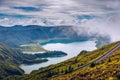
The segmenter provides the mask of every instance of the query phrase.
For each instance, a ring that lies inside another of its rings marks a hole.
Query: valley
[[[103,37],[94,35],[90,36],[86,35],[79,35],[75,32],[68,32],[72,30],[72,26],[56,26],[58,27],[52,26],[45,27],[41,26],[33,25],[26,26],[16,25],[14,26],[9,28],[7,27],[0,27],[0,37],[3,37],[2,39],[0,38],[0,40],[1,42],[6,44],[12,48],[18,50],[24,55],[26,55],[26,57],[30,56],[34,56],[35,57],[34,59],[36,60],[32,60],[30,57],[31,60],[27,60],[20,63],[17,67],[24,71],[23,72],[21,75],[25,74],[26,75],[31,75],[34,71],[35,73],[38,69],[42,69],[45,67],[50,67],[53,65],[57,65],[65,62],[70,60],[79,55],[80,55],[79,53],[84,50],[88,51],[88,52],[96,49],[102,46],[110,43],[109,38],[107,37]],[[66,72],[67,67],[69,66],[65,65],[64,64],[65,69],[61,70],[64,72],[61,72],[52,72],[57,74],[53,76],[61,75],[61,73],[63,74],[65,72],[66,73],[65,74],[69,72]],[[81,66],[88,63],[80,63]],[[46,76],[43,76],[43,78],[39,78],[44,80],[44,77],[46,80]],[[48,69],[48,72],[44,74],[51,74]],[[73,67],[77,68],[78,64]],[[99,57],[99,55],[97,54],[98,56],[96,57]],[[52,77],[51,75],[50,79]],[[66,63],[69,64],[71,63]],[[9,37],[8,35],[9,33]],[[89,54],[88,56],[90,56]],[[70,72],[72,72],[71,70]],[[15,33],[17,34],[14,34]],[[70,67],[71,69],[71,66]]]
[[[59,40],[59,43],[60,41],[61,43],[63,38],[64,40],[64,42],[72,42],[83,41],[96,40],[96,46],[99,47],[97,46],[101,46],[104,44],[100,45],[101,41],[103,44],[103,42],[107,44],[111,42],[110,41],[109,36],[102,36],[98,34],[99,35],[93,34],[94,35],[89,35],[86,33],[84,33],[80,35],[78,35],[76,31],[73,30],[73,26],[47,26],[31,25],[25,26],[19,25],[15,25],[10,27],[0,26],[0,42],[1,42],[8,45],[9,46],[15,48],[20,48],[20,44],[23,48],[24,45],[33,43],[33,44],[40,41],[40,42],[42,41],[46,42],[44,41],[49,40],[59,39],[54,41],[54,42]]]
[[[120,80],[120,22],[120,0],[0,0],[0,80]]]
[[[118,70],[119,72],[119,67],[116,66],[119,65],[119,51],[120,49],[118,48],[116,48],[116,50],[112,52],[112,54],[108,56],[103,60],[96,63],[93,63],[89,66],[84,67],[81,69],[77,69],[87,64],[97,60],[104,55],[108,54],[108,52],[114,49],[115,49],[116,46],[119,45],[120,42],[115,42],[117,43],[111,43],[113,44],[106,45],[100,48],[93,51],[88,51],[82,52],[77,56],[62,62],[57,64],[54,64],[44,68],[42,68],[38,70],[33,71],[31,74],[25,75],[21,77],[14,76],[16,77],[11,79],[13,79],[13,80],[17,78],[17,80],[22,80],[20,79],[26,80],[26,79],[30,80],[34,79],[35,80],[41,80],[39,79],[46,80],[71,80],[75,79],[79,80],[90,79],[114,79],[119,80],[119,75]],[[99,70],[101,74],[99,76]],[[115,71],[112,70],[114,69]]]
[[[96,49],[96,44],[98,48],[98,46],[101,46],[109,43],[109,41],[107,38],[103,37],[100,36],[100,38],[95,36],[81,35],[77,35],[76,32],[68,32],[72,30],[72,26],[59,26],[55,27],[55,26],[46,27],[34,25],[24,26],[19,25],[15,25],[15,26],[9,28],[7,27],[0,27],[0,33],[3,35],[0,35],[0,37],[3,37],[2,39],[0,38],[0,40],[1,42],[6,44],[15,49],[17,49],[24,53],[26,55],[33,55],[42,59],[42,58],[46,60],[44,63],[38,62],[40,61],[35,61],[35,64],[34,61],[30,63],[26,61],[25,64],[21,63],[21,65],[19,65],[20,68],[25,71],[25,74],[28,74],[35,70],[39,69],[40,68],[46,67],[54,64],[62,62],[71,58],[75,57],[83,50],[91,51]],[[48,52],[50,51],[50,53],[48,54],[44,54]],[[36,60],[39,60],[37,57]],[[9,35],[9,36],[6,35],[10,34]],[[59,51],[60,53],[59,55]],[[15,33],[17,34],[14,34]],[[16,36],[18,37],[15,37]],[[9,40],[6,40],[7,39]],[[55,51],[57,52],[54,52]],[[37,54],[39,55],[36,55]]]
[[[76,56],[78,55],[80,51],[84,50],[91,51],[97,48],[95,46],[95,41],[80,41],[82,42],[78,41],[80,42],[67,43],[63,42],[65,43],[61,43],[55,39],[56,41],[55,42],[57,43],[50,42],[44,45],[41,45],[43,48],[49,51],[61,51],[67,53],[67,55],[63,57],[49,57],[46,59],[50,60],[44,63],[29,65],[23,65],[19,66],[26,72],[24,73],[28,73],[27,74],[33,71],[34,70],[36,70],[40,68],[48,66],[54,64],[61,62]],[[36,54],[34,53],[32,52],[32,54]]]

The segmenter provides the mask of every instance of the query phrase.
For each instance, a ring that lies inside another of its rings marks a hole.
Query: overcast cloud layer
[[[119,34],[120,34],[119,29],[120,31],[120,0],[0,0],[0,25],[4,26],[23,25],[43,25],[47,26],[54,25],[71,25],[75,26],[74,30],[75,30],[80,34],[78,30],[81,29],[79,30],[84,29],[81,27],[84,27],[89,33],[98,32],[101,34],[106,34],[111,35],[113,41],[120,40]]]
[[[120,1],[120,0],[0,0],[0,24],[3,25],[14,25],[18,24],[27,25],[31,24],[48,25],[56,25],[65,24],[70,25],[80,23],[81,19],[91,18],[96,17],[104,17],[119,14],[120,8],[119,9]],[[83,15],[87,15],[87,17],[80,17]]]

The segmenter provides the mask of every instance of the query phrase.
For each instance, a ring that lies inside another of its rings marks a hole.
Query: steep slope
[[[50,79],[53,80],[120,80],[120,48],[115,51],[109,56],[100,62],[98,63],[94,63],[89,66],[84,68],[80,70],[74,71],[70,73],[63,75],[52,78]]]
[[[116,69],[117,65],[120,65],[119,61],[119,57],[120,57],[118,52],[120,51],[119,49],[117,50],[115,50],[117,51],[111,54],[116,55],[116,58],[115,56],[111,57],[110,55],[110,58],[106,58],[105,61],[102,61],[96,64],[94,63],[91,64],[90,67],[84,67],[86,68],[75,70],[78,68],[88,63],[90,63],[104,55],[109,51],[113,49],[115,46],[119,44],[119,42],[117,42],[109,45],[107,45],[102,47],[98,49],[91,52],[89,52],[83,51],[82,53],[75,57],[61,63],[56,64],[49,66],[45,68],[40,69],[36,71],[34,71],[29,75],[24,75],[23,77],[19,77],[19,79],[17,80],[21,79],[26,80],[34,80],[32,79],[37,80],[82,80],[80,79],[86,80],[90,79],[90,78],[94,80],[95,78],[95,80],[100,78],[101,76],[102,78],[102,80],[106,79],[106,77],[105,76],[110,77],[108,76],[107,75],[107,73],[104,77],[103,74],[106,70],[107,72],[108,70],[109,74],[111,73],[109,72],[118,73],[116,72],[112,71],[115,69],[119,71],[119,68]],[[113,61],[116,61],[117,59],[119,64],[117,64]],[[119,74],[115,74],[113,77],[118,75]],[[100,75],[99,72],[99,70],[104,72],[100,72]],[[97,78],[97,76],[98,76],[101,75],[100,77]],[[112,67],[113,67],[115,68],[112,69]],[[97,73],[98,73],[98,75],[96,75]],[[114,74],[110,75],[110,76],[111,76]],[[106,68],[109,67],[108,69]],[[103,70],[106,69],[105,71]],[[115,60],[112,60],[113,59]],[[97,67],[94,67],[95,66]],[[111,68],[111,71],[110,69]],[[98,72],[97,71],[98,69]],[[95,70],[95,73],[94,72]]]
[[[1,79],[7,76],[12,75],[21,75],[25,72],[17,66],[21,65],[19,64],[30,64],[44,62],[48,60],[45,59],[41,59],[34,55],[29,55],[31,54],[27,55],[29,54],[24,54],[22,53],[18,50],[13,49],[1,43],[0,44],[0,79]]]

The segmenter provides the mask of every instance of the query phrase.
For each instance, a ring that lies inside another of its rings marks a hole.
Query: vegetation
[[[92,62],[90,66],[91,68],[94,67],[95,67],[96,63]]]
[[[30,43],[32,44],[28,44],[20,45],[20,49],[24,52],[41,52],[48,51],[46,50],[36,43]]]
[[[57,57],[66,56],[67,54],[61,51],[47,51],[49,52],[45,52],[40,54],[41,53],[38,53],[34,54],[38,57],[42,58],[53,57]]]
[[[40,54],[42,53],[32,54],[27,54],[23,53],[19,50],[17,49],[13,49],[1,43],[0,44],[0,80],[4,78],[5,80],[6,76],[9,80],[10,77],[13,78],[13,76],[18,75],[23,75],[24,73],[24,71],[18,67],[20,66],[18,65],[25,64],[29,65],[31,64],[40,63],[48,61],[47,59],[42,59],[44,56],[44,58],[49,57],[59,57],[67,55],[66,53],[59,51],[51,51],[47,52]],[[47,75],[48,75],[49,78],[50,74],[50,73],[52,74],[50,71]],[[15,78],[16,80],[16,77]]]
[[[46,59],[42,59],[37,57],[37,56],[29,54],[24,54],[22,53],[18,50],[13,49],[5,45],[0,43],[0,80],[7,76],[14,75],[21,75],[25,72],[17,66],[20,66],[18,65],[25,64],[31,64],[36,63],[45,62],[48,60]]]
[[[89,66],[80,70],[74,71],[68,74],[67,74],[53,78],[51,79],[54,80],[120,80],[120,66],[119,68],[120,64],[120,49],[117,50],[112,54],[104,60],[96,64],[92,63],[90,66],[89,68]],[[92,68],[91,66],[92,64]]]
[[[91,66],[83,68],[84,69],[79,70],[78,68],[97,59],[116,46],[119,42],[118,42],[108,45],[102,47],[98,49],[91,52],[89,52],[82,54],[70,59],[60,63],[56,64],[43,68],[40,69],[32,72],[31,74],[22,76],[22,77],[17,78],[17,80],[34,80],[32,79],[37,80],[87,80],[92,79],[94,80],[99,79],[103,80],[107,79],[110,80],[107,78],[115,78],[115,79],[119,78],[120,75],[119,74],[120,68],[119,70],[120,63],[119,63],[120,61],[119,60],[120,50],[118,50],[111,55],[110,57],[105,59],[105,61],[101,61],[100,63],[95,63],[91,64]],[[114,71],[115,69],[115,73]],[[12,78],[13,80],[13,77]]]
[[[77,55],[79,56],[88,52],[89,51],[83,50]]]

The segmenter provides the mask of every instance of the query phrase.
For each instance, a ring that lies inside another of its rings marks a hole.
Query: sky
[[[28,25],[32,24],[41,25],[63,25],[61,24],[69,25],[73,25],[78,24],[82,21],[81,20],[85,21],[84,20],[93,18],[104,17],[116,14],[118,14],[119,10],[120,0],[0,0],[0,25],[4,25],[8,26],[20,24],[21,25]]]
[[[120,40],[119,34],[120,32],[119,33],[120,26],[119,28],[120,22],[120,0],[0,0],[0,24],[1,26],[5,26],[22,25],[40,25],[44,26],[57,25],[70,25],[75,26],[74,31],[77,31],[79,35],[80,33],[81,35],[81,30],[85,29],[85,33],[87,31],[91,35],[92,33],[96,34],[95,33],[99,32],[99,34],[105,34],[112,35],[113,40]]]

